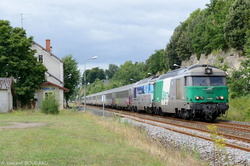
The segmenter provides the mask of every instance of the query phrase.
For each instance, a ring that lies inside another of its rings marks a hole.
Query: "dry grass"
[[[207,165],[196,159],[189,152],[185,151],[181,151],[176,149],[163,147],[159,140],[155,140],[148,138],[145,131],[141,129],[136,128],[131,125],[127,123],[120,123],[118,117],[118,120],[109,120],[102,118],[95,118],[96,122],[101,125],[113,131],[114,131],[123,137],[124,139],[129,145],[147,152],[152,156],[156,157],[160,159],[166,163],[166,165],[175,166],[192,166],[197,165],[195,166]]]

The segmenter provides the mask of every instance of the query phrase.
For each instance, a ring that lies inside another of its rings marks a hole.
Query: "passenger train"
[[[152,76],[132,84],[86,96],[86,104],[100,106],[105,105],[105,107],[128,110],[136,112],[146,112],[150,114],[169,115],[174,115],[186,119],[198,119],[211,122],[221,115],[225,114],[229,107],[228,104],[228,88],[226,84],[226,76],[225,72],[213,66],[207,65],[195,65],[170,71],[163,75],[157,76]],[[81,101],[84,105],[84,96]]]

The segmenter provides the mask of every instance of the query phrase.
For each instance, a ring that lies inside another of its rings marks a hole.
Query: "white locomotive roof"
[[[134,84],[135,86],[138,85],[148,84],[152,81],[157,79],[159,77],[157,76],[152,76],[150,77],[149,77],[139,81]]]
[[[213,70],[213,74],[212,75],[224,76],[226,75],[225,72],[213,66],[209,65],[194,65],[187,67],[183,68],[175,69],[177,70],[170,71],[163,75],[159,77],[159,79],[170,78],[168,77],[173,77],[181,75],[205,75],[204,70],[205,72],[205,68],[211,68]]]

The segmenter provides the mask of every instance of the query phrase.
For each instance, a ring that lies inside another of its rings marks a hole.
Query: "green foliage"
[[[249,28],[247,29],[246,36],[246,44],[244,46],[244,50],[245,50],[247,55],[249,56],[250,54],[250,19],[249,21]]]
[[[59,112],[59,102],[57,101],[55,96],[54,95],[50,95],[44,98],[40,107],[41,107],[41,112],[47,114],[58,114]]]
[[[166,66],[167,70],[170,69],[174,69],[174,64],[178,64],[179,65],[181,64],[181,60],[179,58],[176,50],[177,46],[176,44],[178,41],[179,37],[180,37],[178,32],[180,28],[181,27],[177,27],[174,32],[174,33],[171,37],[169,43],[170,44],[167,44],[165,51],[166,56],[167,60],[166,62],[167,68]]]
[[[226,40],[231,47],[234,48],[241,50],[243,50],[243,46],[245,45],[247,38],[246,40],[246,36],[247,26],[249,29],[249,18],[250,20],[249,13],[249,1],[247,0],[235,0],[233,4],[231,6],[229,10],[229,14],[227,15],[226,20],[224,24],[224,28],[225,36]]]
[[[230,96],[232,97],[236,97],[245,96],[249,94],[250,92],[250,81],[249,83],[250,77],[250,59],[247,60],[241,63],[241,65],[240,70],[237,70],[233,71],[231,77],[229,77],[228,82],[230,91],[232,95]]]
[[[103,80],[101,80],[97,78],[94,82],[94,83],[88,85],[87,88],[87,93],[85,94],[89,95],[87,94],[92,94],[100,92],[106,90],[106,88],[103,83]]]
[[[166,48],[165,53],[167,56],[167,68],[173,69],[172,65],[175,63],[179,65],[178,60],[185,60],[189,58],[192,54],[196,54],[198,59],[203,54],[208,54],[215,50],[225,50],[229,48],[229,47],[244,50],[249,54],[250,50],[250,30],[250,2],[247,0],[213,0],[206,8],[202,10],[198,9],[192,13],[188,19],[180,24],[175,30],[173,35],[172,35],[169,43]]]
[[[226,49],[228,46],[225,40],[224,35],[223,25],[229,12],[229,8],[232,2],[231,1],[231,0],[226,1],[222,0],[216,0],[218,1],[214,1],[213,5],[208,7],[207,11],[208,11],[206,26],[206,36],[205,40],[207,44],[206,45],[205,47],[204,47],[207,53],[211,53],[212,50],[217,49]]]
[[[132,82],[136,82],[142,79],[143,77],[143,72],[145,64],[143,63],[137,63],[133,64],[132,61],[128,61],[121,65],[117,71],[114,75],[112,79],[114,81],[116,81],[120,82],[120,86],[126,85],[132,83]]]
[[[208,54],[212,52],[214,50],[221,49],[225,49],[228,47],[226,42],[224,38],[223,27],[226,17],[228,13],[228,9],[231,3],[230,1],[216,0],[218,1],[211,1],[211,4],[207,5],[209,7],[208,8],[200,11],[200,10],[195,11],[190,17],[190,24],[191,28],[189,29],[189,33],[191,37],[189,37],[192,42],[192,48],[193,52],[191,53],[196,53],[199,57],[201,53],[202,54]]]
[[[23,106],[30,103],[30,102],[34,97],[35,90],[38,89],[41,84],[45,82],[45,73],[46,69],[41,63],[37,61],[37,59],[34,55],[36,50],[32,50],[31,47],[33,43],[33,38],[31,37],[27,38],[25,30],[21,28],[15,28],[11,27],[9,21],[0,20],[0,64],[1,68],[0,73],[0,77],[13,77],[16,79],[15,90],[17,98],[21,102]]]
[[[74,60],[72,55],[68,55],[64,57],[63,56],[62,60],[64,64],[64,87],[69,89],[70,91],[68,92],[64,91],[64,96],[66,101],[67,107],[68,105],[68,101],[72,95],[76,92],[77,85],[79,85],[80,79],[80,72],[77,65],[79,65],[78,64],[75,58]]]
[[[117,65],[113,64],[109,64],[109,69],[105,70],[105,74],[108,79],[112,79],[112,77],[113,77],[115,73],[119,68]]]
[[[149,59],[146,60],[146,64],[147,72],[146,74],[150,73],[153,74],[157,74],[157,72],[162,71],[166,71],[166,60],[165,53],[163,49],[159,50],[155,50],[155,53],[150,56]],[[146,76],[148,76],[147,74]]]
[[[189,29],[189,25],[190,19],[186,20],[183,24],[182,22],[179,29],[179,37],[177,43],[176,51],[178,55],[178,56],[181,60],[185,60],[189,58],[190,57],[192,52],[191,50],[192,48],[190,40],[190,31],[188,31]]]
[[[247,55],[250,55],[250,18],[249,20],[250,16],[250,1],[245,2],[247,3],[248,8],[245,10],[246,18],[248,18],[246,22],[246,42],[244,46],[244,50],[246,51]]]
[[[226,119],[228,120],[243,121],[250,122],[250,95],[248,95],[246,96],[230,98],[229,102],[229,106],[228,115]]]
[[[96,80],[92,83],[88,85],[87,86],[86,94],[88,95],[89,94],[97,93],[102,91],[119,87],[136,82],[144,78],[143,75],[145,75],[145,71],[144,73],[145,68],[145,64],[143,63],[137,63],[133,64],[132,61],[128,61],[126,62],[118,68],[116,72],[114,72],[114,76],[106,82],[109,82],[108,85],[104,85],[104,80],[102,79],[96,78]],[[109,69],[115,69],[116,71],[116,67],[114,66],[113,66]]]
[[[93,68],[90,70],[86,70],[86,83],[92,83],[97,79],[98,79],[102,80],[106,78],[105,75],[104,71],[103,69],[99,69],[99,67],[95,67],[97,68]],[[83,72],[83,77],[82,84],[84,84],[84,74]]]
[[[206,24],[207,20],[206,15],[206,10],[201,10],[203,11],[199,11],[199,15],[198,13],[196,17],[194,17],[192,23],[195,24],[195,25],[192,30],[190,34],[191,35],[191,39],[192,45],[194,52],[192,53],[196,53],[198,55],[202,54],[206,54],[206,50],[204,49],[206,45],[207,44],[205,39],[207,38],[206,33]]]

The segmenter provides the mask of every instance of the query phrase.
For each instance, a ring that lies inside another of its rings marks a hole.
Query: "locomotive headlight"
[[[224,100],[224,96],[220,96],[220,99],[223,100]]]
[[[195,99],[198,100],[201,98],[199,96],[195,96]]]
[[[218,101],[220,99],[217,95],[216,98]]]

